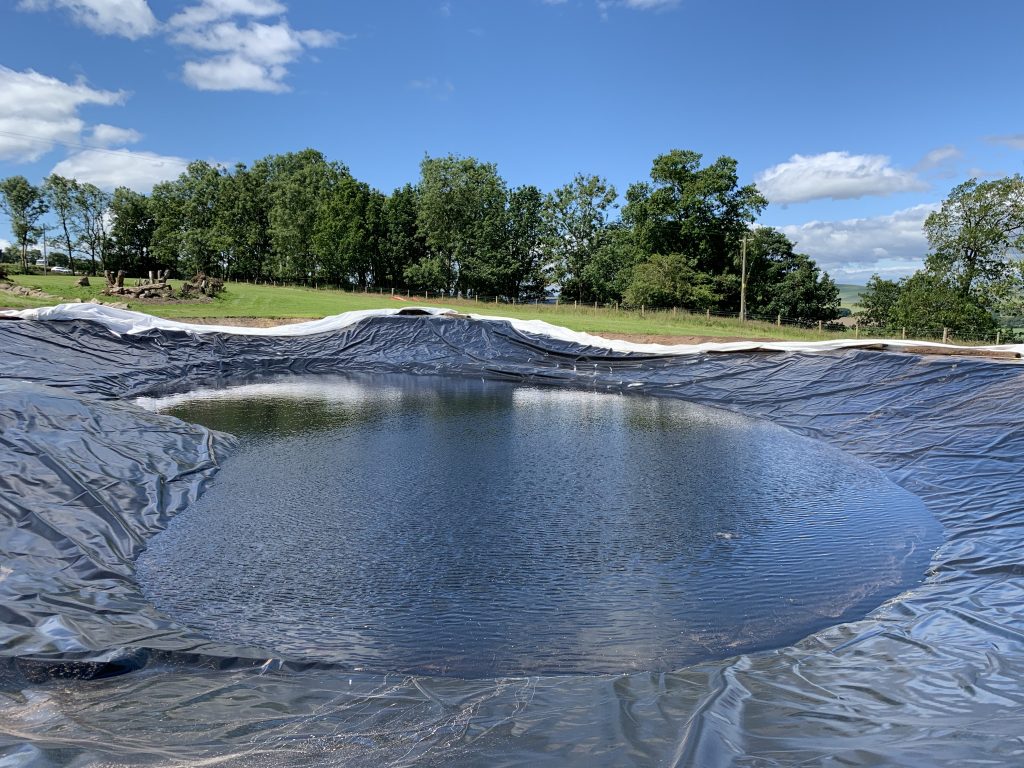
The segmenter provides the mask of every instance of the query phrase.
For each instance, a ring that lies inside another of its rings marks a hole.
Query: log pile
[[[139,279],[134,286],[124,286],[125,274],[123,270],[119,270],[116,274],[109,270],[104,273],[107,283],[104,295],[126,296],[138,299],[169,299],[174,297],[173,287],[167,283],[169,270],[150,271],[147,278]]]
[[[225,289],[223,280],[209,277],[201,272],[183,283],[177,293],[168,282],[169,270],[150,271],[147,278],[137,280],[135,286],[125,286],[125,272],[121,269],[115,273],[109,270],[104,273],[107,283],[103,294],[109,296],[124,296],[135,299],[194,300],[215,296]]]
[[[179,292],[179,298],[190,298],[199,295],[213,297],[225,289],[223,280],[206,276],[203,272],[199,272],[190,280],[184,282]]]

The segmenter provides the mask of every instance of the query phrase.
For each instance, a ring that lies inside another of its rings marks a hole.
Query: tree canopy
[[[753,184],[740,185],[736,160],[723,156],[705,166],[700,153],[674,149],[653,159],[649,180],[630,186],[620,217],[617,189],[601,176],[582,173],[547,194],[533,185],[509,186],[493,163],[456,155],[423,158],[418,180],[386,194],[355,178],[347,166],[311,149],[270,156],[229,168],[202,161],[191,162],[178,178],[157,184],[148,196],[122,187],[109,194],[92,185],[52,174],[40,190],[19,176],[3,181],[3,202],[25,253],[49,205],[67,251],[86,261],[89,271],[114,268],[137,274],[161,268],[183,277],[199,272],[230,279],[374,289],[419,290],[524,302],[556,293],[564,300],[730,312],[739,305],[739,245],[744,236],[750,240],[750,310],[809,322],[835,317],[835,284],[778,231],[752,226],[767,202]]]

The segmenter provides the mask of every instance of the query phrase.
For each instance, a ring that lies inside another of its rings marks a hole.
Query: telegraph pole
[[[741,241],[741,290],[740,303],[739,318],[742,322],[746,320],[746,246],[747,238],[745,235]]]

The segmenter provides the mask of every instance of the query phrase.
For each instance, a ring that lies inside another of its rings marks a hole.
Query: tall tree
[[[546,224],[544,214],[544,197],[537,187],[528,185],[509,191],[502,246],[495,255],[489,277],[497,295],[518,299],[538,298],[543,295],[547,280],[544,274]]]
[[[151,200],[152,210],[157,222],[153,237],[153,251],[159,262],[170,265],[185,277],[198,272],[221,275],[223,271],[225,245],[223,231],[219,225],[218,210],[222,178],[221,169],[203,161],[195,161],[175,180],[154,185]]]
[[[349,175],[339,175],[327,188],[320,202],[314,227],[313,245],[324,280],[336,285],[352,284],[365,288],[370,282],[374,255],[379,249],[380,219],[378,194],[366,184],[358,181]]]
[[[861,310],[858,314],[858,320],[862,325],[884,329],[898,327],[895,314],[896,306],[900,298],[901,286],[899,282],[881,278],[878,274],[874,274],[869,280],[865,289],[860,296]]]
[[[760,227],[751,231],[747,248],[748,278],[747,300],[750,313],[774,317],[780,315],[793,321],[805,324],[834,320],[839,314],[839,289],[827,274],[823,273],[809,256],[795,252],[793,243],[782,233],[772,228]]]
[[[0,181],[0,208],[9,218],[12,231],[21,248],[21,265],[23,270],[28,271],[28,241],[39,234],[39,221],[49,208],[42,190],[34,186],[23,176],[13,176]]]
[[[486,290],[493,287],[488,278],[486,267],[501,247],[500,241],[504,228],[507,189],[494,164],[481,162],[474,158],[464,158],[451,155],[440,158],[425,158],[421,164],[417,222],[428,248],[428,256],[406,271],[407,276],[424,288],[436,288],[453,293],[457,290]]]
[[[111,202],[111,233],[112,249],[107,259],[105,269],[122,269],[129,273],[141,274],[147,271],[173,266],[156,262],[152,255],[152,241],[156,226],[156,220],[148,197],[125,187],[119,187],[114,190]]]
[[[702,155],[694,151],[672,150],[654,159],[651,172],[651,182],[632,185],[627,192],[627,203],[623,211],[623,220],[633,228],[639,245],[647,253],[682,253],[694,259],[697,270],[716,275],[734,271],[734,262],[740,239],[768,202],[753,184],[741,186],[738,180],[736,159],[720,156],[714,163],[702,168]]]
[[[110,211],[112,196],[92,183],[77,184],[75,199],[75,208],[79,241],[90,256],[90,274],[96,275],[98,262],[100,269],[106,269],[106,256],[109,243],[109,232],[111,220]]]
[[[406,286],[404,275],[405,270],[428,256],[428,251],[425,239],[417,226],[418,198],[418,188],[408,184],[395,190],[383,203],[382,213],[384,230],[384,237],[374,269],[374,280],[377,285],[399,288]]]
[[[972,179],[954,188],[938,210],[928,216],[924,225],[931,251],[926,262],[927,269],[954,286],[961,297],[977,296],[983,305],[1003,295],[1021,293],[1021,260],[1024,253],[1024,178],[1019,175],[983,182]]]
[[[273,256],[272,239],[270,228],[270,211],[271,207],[268,162],[262,159],[249,168],[242,164],[236,165],[233,173],[224,174],[221,178],[215,225],[218,231],[218,240],[223,245],[224,278],[263,280],[270,269]]]
[[[949,329],[955,336],[967,339],[985,339],[996,331],[997,324],[989,307],[984,306],[976,295],[964,296],[958,283],[944,276],[928,270],[922,270],[900,282],[899,296],[891,315],[892,327],[906,328],[909,333],[916,336],[941,336],[943,328]]]
[[[324,278],[319,258],[324,252],[316,247],[318,218],[322,212],[322,202],[327,198],[332,187],[343,177],[352,177],[344,165],[327,161],[323,154],[313,149],[306,149],[299,152],[267,157],[270,207],[269,218],[272,243],[275,254],[273,276],[281,280],[305,283]]]
[[[565,298],[591,301],[597,299],[595,287],[587,279],[588,269],[602,243],[617,194],[614,187],[599,176],[579,174],[569,183],[553,191],[545,200],[545,211],[549,251],[555,274],[561,286],[561,293]]]
[[[74,242],[73,235],[79,215],[78,211],[80,191],[80,186],[75,179],[69,179],[57,174],[52,174],[44,180],[43,190],[48,206],[55,214],[57,218],[57,226],[62,235],[71,269],[74,275]]]

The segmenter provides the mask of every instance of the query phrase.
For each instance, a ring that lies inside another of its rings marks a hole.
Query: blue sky
[[[356,176],[385,191],[416,179],[422,156],[457,153],[495,162],[508,182],[554,189],[580,172],[604,175],[620,191],[647,176],[653,156],[675,147],[737,158],[743,182],[756,181],[772,202],[760,222],[782,228],[841,282],[862,282],[874,271],[893,277],[916,269],[927,248],[920,229],[924,217],[957,183],[972,176],[995,177],[1024,171],[1024,120],[1020,50],[1024,3],[1007,1],[717,2],[710,0],[437,0],[354,3],[277,0],[12,0],[0,9],[0,177],[21,173],[36,183],[53,170],[109,187],[122,183],[147,192],[154,181],[176,175],[186,160],[198,158],[229,164],[311,146],[348,165]],[[0,238],[10,239],[6,221],[0,219]]]

